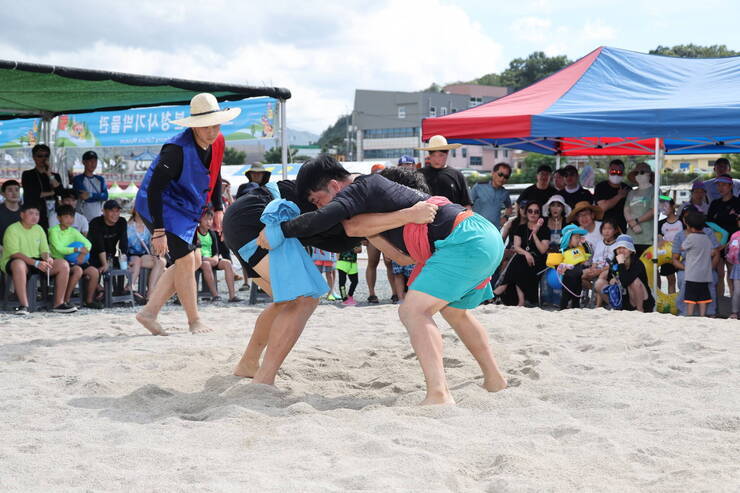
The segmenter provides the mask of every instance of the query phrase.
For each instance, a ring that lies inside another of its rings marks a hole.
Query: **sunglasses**
[[[637,171],[636,174],[640,175],[649,174],[650,172],[651,171],[641,170],[639,171]]]
[[[43,159],[51,157],[50,156],[50,154],[36,154],[36,156],[35,157]]]
[[[497,172],[497,175],[502,178],[507,179],[511,178],[510,177],[510,174],[506,174],[499,172]]]
[[[529,214],[540,214],[540,210],[538,209],[528,209],[525,211]]]
[[[616,175],[620,176],[624,174],[624,172],[623,170],[615,169],[611,169],[613,170],[609,170],[609,174],[612,175]]]

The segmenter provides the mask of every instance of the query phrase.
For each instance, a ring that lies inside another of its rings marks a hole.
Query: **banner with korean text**
[[[173,124],[170,121],[189,116],[189,105],[100,112],[84,114],[62,115],[56,118],[53,126],[55,146],[64,147],[105,147],[161,145],[184,128]],[[241,101],[219,103],[222,108],[241,108],[241,113],[237,118],[222,125],[221,131],[227,141],[239,141],[274,140],[277,136],[275,117],[277,100],[270,98],[253,98]]]

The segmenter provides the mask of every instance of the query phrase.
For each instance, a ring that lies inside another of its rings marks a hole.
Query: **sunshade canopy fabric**
[[[608,154],[652,154],[655,149],[654,138],[661,138],[661,144],[668,153],[740,152],[740,57],[705,59],[687,59],[644,54],[602,46],[560,71],[526,88],[498,100],[467,110],[442,117],[425,119],[423,123],[423,140],[440,133],[450,141],[469,144],[491,144],[548,154],[579,155]]]
[[[148,76],[17,62],[0,60],[0,119],[43,116],[52,117],[57,115],[175,104],[188,104],[193,95],[202,92],[211,92],[219,101],[240,100],[251,97],[266,96],[284,100],[291,98],[290,90],[277,87],[255,87],[242,85]]]

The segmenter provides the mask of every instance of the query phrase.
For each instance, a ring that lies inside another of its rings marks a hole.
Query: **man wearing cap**
[[[240,112],[240,108],[220,109],[218,102],[212,94],[202,93],[193,97],[190,104],[191,117],[171,122],[186,128],[167,142],[152,163],[143,180],[136,198],[135,206],[148,228],[152,230],[152,247],[156,255],[168,254],[172,264],[161,277],[147,303],[135,318],[154,335],[167,335],[156,319],[162,307],[175,292],[186,312],[190,331],[194,333],[211,331],[201,320],[198,314],[194,273],[201,264],[196,232],[203,210],[211,204],[214,211],[213,231],[221,233],[223,213],[220,172],[225,145],[223,136],[220,132],[220,125],[236,118]]]
[[[244,174],[249,181],[240,185],[237,191],[237,199],[248,192],[261,186],[265,186],[270,180],[271,172],[263,167],[262,163],[256,161]]]
[[[624,215],[624,207],[627,195],[632,188],[623,182],[625,167],[624,162],[619,159],[614,159],[609,163],[608,170],[608,179],[601,182],[596,185],[594,195],[594,200],[604,213],[604,218],[614,220],[619,226],[622,232],[627,231],[627,224]]]
[[[473,211],[481,215],[490,221],[499,231],[512,212],[512,205],[508,190],[504,189],[504,185],[511,176],[511,168],[506,162],[502,162],[495,165],[492,172],[490,183],[478,183],[473,186],[470,195],[473,202]]]
[[[718,178],[722,175],[730,175],[731,167],[729,160],[723,157],[716,160],[713,167],[715,177],[704,182],[709,202],[719,199],[721,195],[718,185]],[[740,195],[740,180],[734,179],[730,177],[732,181],[732,194],[736,196]]]
[[[82,156],[82,160],[85,170],[83,174],[75,176],[72,181],[72,188],[77,192],[80,200],[78,207],[78,212],[82,213],[89,221],[101,215],[104,202],[108,200],[108,190],[103,176],[94,174],[98,164],[98,156],[94,151],[88,150]]]
[[[561,194],[569,206],[574,207],[578,202],[585,201],[589,203],[593,203],[593,196],[591,192],[581,186],[579,179],[578,171],[576,167],[572,165],[568,165],[563,168],[563,174],[565,177],[565,187]]]
[[[106,272],[117,267],[119,251],[125,254],[128,250],[127,221],[120,216],[121,207],[116,200],[108,200],[104,203],[102,215],[94,218],[89,224],[88,238],[92,245],[90,251],[90,265],[96,268],[101,276]],[[88,292],[88,299],[83,306],[90,308],[102,308],[99,304],[93,302],[92,297],[94,293]]]
[[[431,137],[427,146],[417,149],[429,152],[429,165],[424,167],[420,171],[424,176],[433,196],[444,196],[452,202],[463,206],[472,210],[472,202],[469,195],[466,179],[461,172],[446,165],[449,150],[459,148],[462,144],[448,144],[446,138],[440,135]]]
[[[57,197],[63,189],[62,181],[60,175],[52,172],[49,161],[50,155],[50,148],[44,144],[37,144],[32,149],[32,157],[35,163],[35,167],[22,173],[21,182],[23,191],[23,203],[36,205],[40,214],[39,225],[46,230],[48,226],[48,216],[55,211]]]
[[[545,164],[538,167],[536,175],[536,183],[526,188],[519,196],[519,200],[524,200],[528,202],[537,202],[541,207],[558,191],[550,183],[552,172],[552,168],[548,165]]]
[[[417,167],[415,159],[413,157],[406,155],[402,155],[399,159],[397,165],[400,167],[406,167],[412,169],[416,169]]]

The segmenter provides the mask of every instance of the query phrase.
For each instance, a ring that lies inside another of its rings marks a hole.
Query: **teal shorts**
[[[494,273],[503,258],[504,244],[499,232],[489,221],[478,214],[474,214],[460,223],[447,238],[433,242],[435,250],[409,289],[425,293],[448,302],[449,306],[460,309],[473,309],[486,300],[493,298],[493,293],[489,282],[481,289],[474,289]]]

